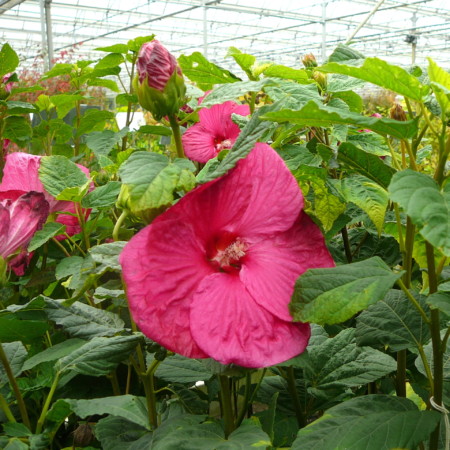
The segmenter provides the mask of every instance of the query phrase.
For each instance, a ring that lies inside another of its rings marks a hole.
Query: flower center
[[[216,141],[215,146],[216,150],[219,152],[225,149],[231,149],[232,145],[232,143],[230,139],[226,139],[222,141]]]
[[[242,238],[238,237],[233,238],[226,234],[215,241],[211,247],[211,251],[208,252],[208,258],[211,264],[220,271],[229,273],[239,271],[242,264],[242,259],[245,256],[248,249],[248,245]]]

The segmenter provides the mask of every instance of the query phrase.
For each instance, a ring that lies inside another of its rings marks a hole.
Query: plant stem
[[[119,241],[120,239],[119,235],[121,226],[128,215],[128,211],[124,210],[123,210],[116,223],[113,230],[112,237],[114,241]]]
[[[396,388],[396,392],[398,397],[402,397],[406,398],[406,350],[401,350],[397,352],[397,365]]]
[[[158,427],[158,420],[156,408],[156,400],[154,382],[154,373],[159,365],[161,361],[154,360],[145,373],[141,377],[146,395],[148,412],[149,422],[153,430]]]
[[[406,231],[405,242],[405,259],[403,262],[403,267],[406,272],[403,277],[403,281],[407,289],[409,289],[411,284],[412,262],[413,256],[412,256],[414,245],[414,239],[415,227],[412,223],[410,217],[407,217]]]
[[[59,380],[60,376],[60,372],[57,372],[48,395],[45,402],[40,416],[37,423],[36,430],[36,434],[40,434],[49,408],[54,394],[56,390]]]
[[[288,389],[290,393],[292,400],[297,420],[298,424],[300,428],[304,428],[307,424],[306,419],[301,406],[295,381],[295,375],[294,370],[292,366],[286,368],[287,373],[286,380],[288,384]]]
[[[239,427],[243,420],[245,416],[245,414],[248,410],[251,388],[251,373],[247,371],[246,375],[246,379],[244,395],[244,400],[236,422],[236,426]]]
[[[446,142],[444,147],[440,153],[439,155],[439,159],[438,166],[435,172],[434,177],[434,178],[439,185],[442,185],[444,178],[445,165],[450,154],[450,134]]]
[[[169,120],[172,130],[175,143],[177,152],[177,156],[180,158],[185,158],[185,156],[182,143],[179,125],[175,115],[169,115]]]
[[[257,93],[253,91],[251,92],[250,93],[250,100],[249,104],[250,110],[250,114],[253,114],[255,110],[256,97]]]
[[[229,436],[235,429],[235,424],[233,418],[232,402],[231,395],[229,378],[225,375],[218,375],[221,390],[220,390],[222,409],[222,413],[224,424],[225,437],[227,440]]]
[[[438,309],[431,309],[431,322],[430,326],[433,355],[433,371],[434,385],[432,389],[433,397],[436,404],[442,406],[443,382],[443,353],[441,349],[440,324],[440,314]],[[438,283],[436,273],[434,254],[434,247],[427,241],[425,241],[429,283],[429,291],[430,295],[438,291]],[[430,450],[437,450],[439,443],[439,434],[440,424],[439,422],[430,437]]]
[[[352,255],[349,238],[348,235],[347,228],[344,226],[341,230],[341,234],[343,239],[344,247],[345,254],[347,259],[348,263],[351,263],[352,261]]]
[[[0,391],[0,407],[4,412],[9,422],[16,422],[16,420],[10,409],[8,404],[6,400]]]
[[[425,323],[429,324],[430,320],[423,309],[420,305],[419,303],[414,297],[401,280],[398,280],[397,283],[399,287],[400,287],[407,297],[418,311],[421,315]]]
[[[23,423],[31,430],[31,426],[26,407],[21,393],[14,375],[10,366],[9,361],[4,351],[2,342],[0,345],[0,360],[3,365],[9,381],[13,389],[17,402],[20,412]]]
[[[121,394],[116,372],[114,371],[108,375],[108,378],[110,378],[111,384],[113,390],[114,396],[120,396]]]

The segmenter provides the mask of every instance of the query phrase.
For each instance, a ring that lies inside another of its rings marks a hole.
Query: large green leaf
[[[56,106],[57,115],[58,119],[63,119],[69,112],[71,110],[75,107],[78,102],[84,99],[83,95],[77,94],[60,94],[58,95],[53,95],[51,98],[51,103]]]
[[[77,131],[77,136],[80,136],[84,134],[89,133],[93,131],[102,131],[107,121],[115,118],[114,113],[106,110],[87,109],[81,118]]]
[[[50,222],[45,224],[43,228],[35,233],[27,248],[30,253],[43,245],[51,239],[56,236],[64,232],[66,226],[57,222]]]
[[[343,179],[341,185],[342,193],[346,200],[355,204],[368,214],[368,215],[377,228],[379,235],[382,232],[384,224],[384,219],[388,202],[388,194],[386,190],[378,184],[363,176],[359,175],[354,175]]]
[[[286,66],[273,64],[266,68],[263,72],[265,76],[269,77],[273,77],[286,79],[293,80],[299,83],[304,84],[314,83],[309,77],[305,69],[294,69]],[[316,88],[315,83],[314,86]]]
[[[98,308],[95,308],[80,302],[76,302],[70,306],[65,306],[63,301],[60,301],[49,298],[45,298],[46,304],[45,310],[50,320],[61,326],[65,332],[74,337],[86,339],[98,336],[112,336],[122,331],[124,327],[124,323],[118,315]]]
[[[129,335],[131,336],[99,337],[95,337],[91,340],[71,353],[67,356],[59,359],[55,366],[57,371],[62,373],[70,371],[85,375],[94,376],[101,376],[106,375],[116,368],[119,363],[129,357],[131,352],[135,349],[142,336],[137,335]]]
[[[304,369],[304,375],[310,385],[310,389],[313,394],[316,390],[352,388],[372,382],[396,370],[396,362],[392,357],[370,347],[361,347],[356,345],[355,338],[355,331],[352,327],[342,331],[333,338],[329,338],[316,345],[309,346],[308,351],[301,361],[301,365]]]
[[[426,96],[429,91],[428,87],[421,84],[418,79],[399,66],[392,65],[378,58],[373,57],[360,61],[358,65],[349,65],[337,62],[330,62],[318,68],[321,72],[337,73],[354,77],[374,84],[398,93],[414,100],[420,101]]]
[[[19,145],[23,146],[24,142],[28,141],[32,135],[32,130],[29,121],[26,120],[25,117],[19,116],[9,116],[4,119],[3,138],[8,139]]]
[[[358,173],[374,181],[384,188],[387,188],[395,171],[384,163],[382,159],[375,155],[366,152],[347,142],[340,145],[338,151],[338,161],[346,167],[354,170]]]
[[[268,112],[260,115],[262,120],[270,120],[278,122],[285,122],[296,123],[311,127],[328,127],[337,124],[355,125],[361,128],[366,128],[374,131],[384,136],[390,135],[402,139],[406,139],[412,137],[418,130],[417,119],[402,122],[391,119],[370,117],[364,116],[345,110],[318,104],[316,101],[310,101],[298,110],[285,109],[278,111]]]
[[[440,420],[440,413],[433,411],[419,411],[413,402],[407,399],[384,395],[368,395],[346,401],[326,411],[322,417],[299,431],[297,439],[293,443],[292,450],[351,450],[372,449],[383,450],[416,448],[419,443],[427,439]]]
[[[83,195],[87,190],[89,186],[89,180],[86,175],[76,164],[65,157],[60,155],[53,156],[44,156],[41,160],[39,170],[39,178],[44,186],[46,191],[55,197],[62,200],[80,200]]]
[[[254,79],[252,71],[252,67],[256,61],[256,57],[252,55],[244,53],[235,47],[231,46],[233,47],[229,47],[226,57],[231,56],[235,61],[248,76],[250,80]]]
[[[134,450],[151,449],[152,433],[147,429],[121,417],[113,416],[108,416],[98,421],[95,427],[95,434],[104,449],[113,450]]]
[[[395,174],[389,186],[389,191],[391,199],[399,204],[417,227],[421,235],[434,246],[438,248],[444,255],[450,256],[450,183],[447,183],[445,187],[441,190],[437,184],[432,178],[425,174],[407,169]]]
[[[378,257],[374,257],[367,260],[351,264],[322,269],[309,269],[297,279],[293,296],[290,305],[290,311],[296,321],[307,322],[312,322],[320,324],[331,324],[343,322],[364,309],[383,298],[396,281],[402,276],[402,272],[393,273],[387,265]]]
[[[23,368],[24,362],[27,357],[27,351],[23,344],[19,340],[14,342],[4,343],[0,343],[2,347],[10,366],[12,373],[14,377],[18,377],[25,369]],[[0,387],[8,382],[8,378],[5,370],[2,363],[0,365]]]
[[[346,61],[364,59],[365,57],[363,54],[354,49],[349,46],[342,44],[338,44],[338,45],[331,54],[328,59],[329,62],[342,62]]]
[[[424,322],[422,317],[419,313],[412,305],[404,293],[399,290],[390,290],[387,294],[384,299],[371,306],[357,317],[356,336],[358,345],[383,346],[388,346],[394,351],[398,351],[409,348],[418,348],[427,343],[430,338],[430,333],[428,325]],[[426,311],[427,309],[423,297],[415,295],[417,300]]]
[[[264,88],[265,92],[270,96],[273,101],[278,101],[285,100],[287,108],[298,109],[308,102],[314,100],[318,102],[322,101],[315,84],[306,84],[304,85],[278,79],[276,84],[270,84]]]
[[[120,191],[121,187],[121,183],[117,181],[109,181],[106,185],[100,186],[90,192],[83,198],[81,203],[84,208],[102,208],[114,205],[116,201]]]
[[[178,61],[184,75],[192,81],[196,82],[198,86],[205,90],[210,89],[216,84],[233,83],[241,80],[227,70],[223,69],[207,60],[200,52],[195,52],[189,56],[183,55],[179,57]]]
[[[187,191],[193,188],[195,183],[195,178],[193,174],[194,167],[192,163],[186,160],[178,159],[171,163],[166,156],[156,153],[141,151],[133,153],[120,168],[119,172],[123,185],[122,189],[126,188],[129,198],[127,206],[132,212],[139,212],[171,205],[174,200],[174,192],[177,190],[183,190]]]
[[[446,114],[450,113],[450,101],[449,97],[450,91],[450,73],[445,70],[437,65],[431,58],[428,58],[429,62],[428,73],[434,93],[442,111]]]
[[[44,334],[49,328],[47,322],[35,320],[21,320],[16,315],[10,314],[5,314],[0,316],[0,342],[7,343],[17,341],[21,341],[25,343],[31,343]]]
[[[124,62],[124,58],[122,54],[120,53],[110,53],[98,61],[94,68],[97,69],[103,69],[108,68],[115,67],[119,65]]]
[[[18,56],[8,43],[4,43],[0,51],[0,78],[9,73],[14,71],[19,64],[19,60]]]
[[[97,158],[102,155],[107,156],[118,142],[127,134],[129,130],[128,127],[124,127],[121,131],[117,132],[117,133],[111,130],[95,131],[87,135],[86,140],[86,145],[93,151]]]
[[[176,354],[173,356],[165,359],[159,366],[156,372],[156,376],[166,381],[180,383],[194,383],[198,381],[207,381],[212,377],[212,373],[199,361],[194,359],[188,358]]]

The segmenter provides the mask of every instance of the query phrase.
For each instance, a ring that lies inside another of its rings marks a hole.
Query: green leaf
[[[79,126],[77,130],[77,136],[80,136],[84,134],[89,133],[93,131],[100,131],[104,128],[106,121],[114,119],[114,113],[106,110],[87,109],[81,119]]]
[[[202,107],[207,107],[227,101],[236,101],[236,99],[246,94],[250,91],[257,92],[261,90],[266,85],[271,83],[272,81],[268,79],[258,81],[240,81],[233,83],[229,83],[218,86],[204,98],[200,106]]]
[[[80,302],[76,302],[70,306],[64,306],[64,302],[49,298],[45,298],[46,305],[45,310],[50,320],[54,321],[58,325],[71,336],[84,339],[88,339],[98,336],[112,336],[124,330],[124,323],[118,315],[111,312],[92,307]]]
[[[45,322],[34,320],[20,320],[15,315],[9,314],[0,316],[0,341],[4,343],[19,341],[26,343],[30,343],[39,338],[47,331],[49,327],[47,323]]]
[[[147,42],[149,42],[153,40],[155,36],[154,34],[151,35],[138,37],[132,40],[129,40],[127,44],[129,50],[134,52],[138,52],[143,44]]]
[[[124,62],[124,58],[122,54],[120,53],[111,53],[100,59],[100,60],[94,67],[94,69],[105,69],[117,66]]]
[[[38,111],[36,107],[29,103],[24,102],[20,101],[8,101],[6,102],[7,108],[7,114],[10,115],[18,115],[22,114],[35,113]]]
[[[363,54],[354,49],[349,46],[342,44],[338,44],[338,45],[331,54],[328,59],[329,62],[342,62],[352,60],[364,59],[365,57]]]
[[[267,112],[279,108],[282,103],[266,106],[265,106],[256,111],[239,135],[232,148],[218,166],[213,171],[209,172],[202,178],[201,182],[205,183],[225,174],[236,165],[239,160],[247,156],[253,148],[255,144],[271,126],[271,122],[261,121],[261,116]]]
[[[390,183],[395,170],[385,164],[382,159],[375,155],[366,152],[347,142],[340,145],[338,151],[338,161],[345,166],[354,170],[361,175],[370,179],[386,189]]]
[[[191,189],[194,185],[194,176],[192,172],[194,167],[190,164],[177,159],[171,164],[166,156],[156,153],[141,151],[133,153],[119,169],[119,174],[123,183],[127,187],[129,196],[129,204],[127,204],[131,211],[136,213],[171,205],[174,199],[174,193],[182,176],[187,175],[191,180]]]
[[[42,157],[39,169],[39,178],[48,193],[55,197],[57,197],[67,189],[74,188],[81,188],[78,194],[82,196],[84,190],[89,184],[89,180],[86,175],[76,164],[65,157],[60,155],[53,156],[46,156]]]
[[[8,436],[15,437],[25,437],[30,436],[33,434],[32,433],[24,424],[15,422],[8,422],[10,423],[6,423],[2,424],[4,433]]]
[[[286,100],[286,106],[292,109],[296,109],[300,108],[309,101],[314,100],[318,102],[322,101],[315,84],[311,84],[303,85],[287,81],[279,80],[276,85],[269,85],[264,88],[265,92],[271,97],[273,101],[277,101]]]
[[[393,273],[387,265],[378,257],[374,257],[367,260],[351,264],[339,266],[333,268],[309,269],[297,279],[293,296],[290,305],[290,309],[295,321],[312,322],[319,324],[329,324],[342,323],[367,307],[385,297],[386,293],[401,276],[403,272]]]
[[[18,116],[9,116],[4,119],[3,139],[8,139],[15,143],[19,145],[23,145],[27,141],[31,139],[32,135],[32,130],[29,122],[24,117]]]
[[[327,79],[326,91],[332,93],[344,92],[362,88],[365,83],[361,80],[338,74],[330,74]]]
[[[82,207],[87,208],[102,208],[114,205],[116,201],[120,191],[121,187],[121,183],[117,181],[110,181],[105,185],[98,187],[89,193],[83,198],[81,203]]]
[[[128,127],[124,127],[121,131],[117,132],[110,130],[96,131],[89,133],[86,137],[86,145],[93,151],[97,158],[101,156],[107,156],[111,151],[117,143],[119,143],[122,139],[129,131]]]
[[[138,97],[134,94],[127,94],[123,93],[116,96],[116,105],[119,106],[126,106],[130,103],[138,103]]]
[[[151,449],[152,435],[147,429],[129,421],[121,417],[109,416],[100,420],[99,420],[95,428],[95,434],[104,449],[113,450],[132,450]]]
[[[406,139],[411,137],[418,131],[417,119],[402,122],[391,119],[370,117],[364,116],[348,111],[319,104],[314,101],[309,101],[299,110],[284,109],[279,111],[268,112],[261,115],[261,120],[270,120],[278,122],[285,122],[296,123],[311,127],[328,127],[337,124],[345,124],[359,126],[357,127],[370,129],[384,136],[390,135],[402,139]]]
[[[429,296],[426,301],[429,306],[433,309],[438,309],[442,312],[448,317],[450,318],[450,293],[438,292]]]
[[[194,383],[198,381],[207,381],[212,377],[212,373],[198,360],[188,358],[175,354],[175,355],[165,359],[158,367],[156,374],[157,377],[169,382],[180,383]]]
[[[93,260],[101,267],[103,267],[118,271],[121,271],[121,266],[119,262],[119,256],[127,242],[121,241],[115,241],[117,242],[106,243],[92,247],[88,250]]]
[[[77,94],[61,94],[59,95],[53,95],[51,98],[51,102],[55,105],[57,113],[58,119],[62,119],[76,106],[77,102],[84,99],[83,95]]]
[[[304,376],[308,381],[311,387],[310,389],[313,394],[318,390],[353,388],[376,380],[396,370],[396,362],[392,357],[370,347],[359,347],[355,341],[355,331],[352,327],[342,331],[333,338],[329,338],[315,345],[308,346],[308,351],[295,366],[304,368]]]
[[[416,226],[421,235],[429,242],[438,249],[446,256],[450,256],[450,183],[447,183],[441,191],[436,183],[430,176],[407,169],[394,175],[388,189],[392,200],[400,205]]]
[[[241,80],[227,70],[223,69],[207,60],[200,52],[195,52],[189,56],[182,55],[177,59],[184,75],[192,81],[197,83],[199,87],[205,90],[211,89],[215,84],[232,83]]]
[[[252,55],[243,53],[238,49],[232,46],[233,47],[229,47],[226,57],[231,56],[235,61],[248,76],[251,80],[254,79],[252,71],[252,67],[256,61],[256,57]]]
[[[442,111],[446,114],[450,114],[450,100],[448,94],[450,94],[450,73],[440,67],[430,58],[428,58],[429,64],[428,69],[428,73],[434,93]]]
[[[96,48],[93,50],[98,51],[116,53],[121,53],[125,54],[128,53],[128,46],[125,44],[117,44],[109,46]]]
[[[309,79],[308,73],[303,69],[294,69],[286,66],[273,64],[264,70],[264,75],[268,77],[273,77],[286,79],[293,80],[297,82],[302,84],[306,84],[313,83],[313,81]],[[316,86],[315,86],[317,92]]]
[[[398,66],[392,65],[378,58],[371,57],[362,61],[358,60],[358,65],[349,65],[337,62],[329,62],[316,70],[329,73],[337,73],[357,78],[374,84],[395,92],[409,98],[420,102],[429,93],[429,87],[422,85],[416,77],[410,74],[404,69]]]
[[[371,306],[357,317],[356,336],[358,345],[383,346],[388,346],[394,351],[398,351],[410,348],[418,348],[427,343],[430,338],[430,333],[428,325],[424,322],[422,317],[417,310],[413,307],[404,293],[399,290],[390,290],[387,294],[384,299]],[[417,300],[426,311],[427,309],[422,296],[415,295]]]
[[[390,152],[385,139],[381,136],[377,134],[373,133],[359,133],[354,135],[348,136],[348,140],[347,144],[352,144],[366,153],[372,154],[378,156],[390,156]],[[391,168],[392,173],[394,172]]]
[[[54,77],[63,75],[67,75],[71,73],[74,67],[72,64],[64,63],[58,63],[60,64],[55,64],[50,70],[46,72],[42,78],[42,80],[45,80]]]
[[[126,419],[131,422],[145,428],[149,428],[148,415],[145,398],[131,395],[122,395],[118,396],[91,399],[66,399],[60,400],[70,405],[71,410],[81,418],[86,418],[90,416],[109,414]]]
[[[10,72],[12,72],[16,69],[19,64],[19,59],[16,53],[8,43],[4,43],[0,51],[0,77],[2,77]]]
[[[23,370],[29,370],[40,364],[44,362],[54,361],[66,356],[86,343],[86,341],[82,339],[75,338],[73,339],[68,339],[58,344],[56,344],[34,355],[30,358],[26,360],[23,366]]]
[[[31,252],[37,249],[54,237],[64,232],[66,226],[56,222],[50,222],[45,224],[43,228],[35,233],[27,248],[28,251]]]
[[[341,450],[351,450],[372,449],[383,450],[416,448],[419,443],[427,439],[440,420],[440,414],[434,411],[419,411],[411,400],[398,397],[383,395],[367,395],[349,400],[327,410],[322,417],[299,431],[297,439],[293,443],[292,450],[322,450],[326,449]]]
[[[23,344],[19,341],[15,341],[17,342],[1,343],[2,347],[10,366],[13,376],[16,377],[20,376],[23,370],[27,370],[23,368],[24,362],[27,357],[27,351]],[[3,364],[0,364],[0,387],[9,382],[8,377],[4,368]]]
[[[342,180],[341,186],[343,195],[348,202],[352,202],[366,212],[376,227],[379,234],[383,231],[385,215],[389,200],[387,191],[378,184],[363,176],[359,175],[353,175]]]
[[[128,358],[137,345],[142,336],[137,335],[130,336],[100,337],[95,337],[85,344],[67,356],[59,360],[56,364],[56,370],[62,373],[70,371],[89,376],[101,376],[106,375],[116,368],[119,363]]]
[[[104,87],[114,92],[119,93],[120,89],[115,81],[107,79],[95,78],[94,79],[90,79],[87,84],[89,85],[87,86],[97,86]]]
[[[157,135],[167,136],[171,136],[173,131],[169,128],[163,126],[159,126],[143,125],[137,131],[141,133],[145,133]]]
[[[332,98],[338,98],[344,101],[349,107],[350,111],[355,112],[360,114],[363,109],[363,101],[360,95],[352,91],[342,91],[333,93]]]

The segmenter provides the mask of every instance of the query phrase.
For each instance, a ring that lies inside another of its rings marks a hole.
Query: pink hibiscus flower
[[[13,256],[26,247],[36,231],[41,228],[49,213],[49,205],[45,198],[44,194],[39,192],[26,192],[15,190],[0,192],[0,257],[5,260]]]
[[[6,161],[3,178],[0,187],[0,192],[11,190],[34,191],[43,193],[50,207],[50,214],[60,212],[56,220],[59,223],[66,225],[66,233],[71,236],[80,232],[81,230],[76,212],[76,207],[75,203],[67,201],[59,201],[45,191],[44,187],[39,179],[38,172],[41,156],[32,155],[21,152],[15,152],[6,156]],[[88,177],[90,172],[86,167],[76,164]],[[83,209],[86,219],[89,215],[91,210]]]
[[[240,132],[239,127],[232,121],[231,117],[233,113],[244,116],[250,114],[250,110],[248,105],[240,105],[232,101],[228,101],[224,103],[215,105],[210,108],[204,108],[199,111],[199,115],[200,121],[188,129],[182,136],[182,141],[186,156],[192,160],[204,163],[218,155],[220,151],[231,148],[236,140]]]
[[[262,367],[280,363],[305,351],[310,335],[310,324],[293,323],[288,308],[296,278],[309,268],[334,266],[319,229],[302,210],[303,198],[296,181],[275,151],[265,144],[256,144],[252,152],[225,176],[194,189],[152,223],[135,235],[125,247],[120,257],[130,306],[134,319],[144,333],[170,350],[192,358],[212,358],[224,364],[234,363],[246,367]]]

